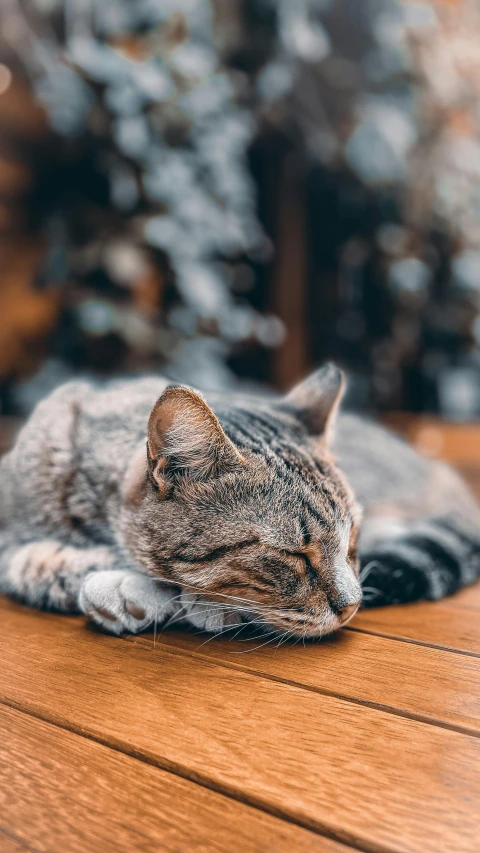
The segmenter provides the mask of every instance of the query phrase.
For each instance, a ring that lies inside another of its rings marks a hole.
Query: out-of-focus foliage
[[[280,321],[254,308],[249,293],[255,285],[255,271],[272,253],[258,220],[248,152],[258,140],[276,134],[304,165],[310,253],[310,326],[306,326],[312,358],[334,355],[365,377],[363,399],[380,405],[438,409],[449,415],[470,417],[479,411],[480,183],[480,13],[476,0],[414,2],[391,0],[128,0],[5,0],[3,33],[7,62],[28,75],[38,100],[46,106],[52,133],[51,160],[42,179],[42,226],[51,247],[43,278],[64,288],[63,311],[55,345],[63,365],[136,369],[168,363],[172,372],[193,383],[221,386],[232,379],[224,364],[231,349],[247,342],[270,348],[282,342],[285,330]]]

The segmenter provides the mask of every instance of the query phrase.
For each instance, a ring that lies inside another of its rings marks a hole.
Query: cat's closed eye
[[[320,562],[319,557],[319,548],[313,549],[297,552],[284,551],[284,554],[295,561],[295,568],[313,584],[318,580],[318,571]],[[311,557],[314,559],[315,565],[312,563]]]

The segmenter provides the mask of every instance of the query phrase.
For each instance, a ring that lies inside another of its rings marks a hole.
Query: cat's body
[[[410,447],[381,428],[349,414],[339,414],[334,430],[330,424],[341,394],[341,373],[328,366],[281,401],[207,396],[211,409],[191,390],[167,387],[160,377],[95,388],[87,383],[71,383],[57,390],[38,406],[10,453],[0,462],[0,589],[31,604],[67,611],[83,611],[113,633],[141,630],[153,621],[163,622],[177,614],[198,627],[216,631],[251,620],[264,629],[316,636],[335,629],[354,614],[360,600],[356,538],[363,510],[358,548],[365,602],[379,604],[423,598],[439,598],[474,580],[480,572],[479,510],[465,486],[448,467],[421,458]],[[329,430],[332,434],[333,462],[325,437]]]

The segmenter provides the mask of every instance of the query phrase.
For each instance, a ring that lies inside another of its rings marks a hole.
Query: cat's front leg
[[[82,549],[66,545],[54,539],[40,539],[24,543],[17,543],[7,537],[0,536],[0,592],[8,594],[34,607],[69,613],[80,611],[78,601],[80,589],[85,578],[89,573],[111,568],[115,561],[115,556],[109,548],[102,546]]]
[[[108,632],[119,635],[125,632],[137,633],[154,624],[159,625],[163,624],[170,618],[183,609],[180,603],[179,590],[174,587],[166,586],[143,574],[126,570],[98,571],[87,576],[80,591],[79,602],[80,608],[89,618]]]

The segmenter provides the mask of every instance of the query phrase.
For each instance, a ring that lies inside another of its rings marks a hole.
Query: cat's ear
[[[187,474],[191,479],[202,480],[232,469],[243,460],[237,449],[225,434],[216,416],[199,394],[187,388],[176,386],[169,386],[163,393],[153,408],[148,423],[147,445],[150,470],[155,481],[161,486],[175,474]]]
[[[345,375],[337,366],[331,363],[327,363],[294,388],[285,398],[285,402],[295,410],[295,414],[303,423],[312,436],[321,436],[323,441],[327,443],[331,435],[337,413],[345,388]]]

